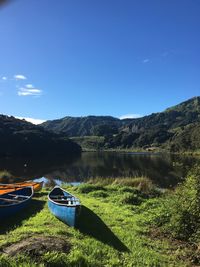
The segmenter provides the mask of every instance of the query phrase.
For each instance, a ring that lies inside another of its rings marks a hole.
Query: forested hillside
[[[97,136],[101,137],[101,142],[98,142],[98,146],[93,143],[94,148],[112,149],[121,148],[140,148],[150,150],[156,148],[164,148],[173,151],[200,150],[198,132],[200,120],[200,97],[195,97],[184,102],[170,108],[169,108],[162,112],[152,114],[141,118],[120,120],[116,118],[105,116],[97,116],[79,117],[75,118],[71,117],[66,117],[59,120],[48,121],[42,124],[43,127],[56,133],[61,133],[65,136],[72,137],[82,137],[87,136],[87,143],[88,141],[88,136]],[[84,142],[84,138],[80,138],[81,142]],[[104,141],[102,143],[102,136]]]
[[[64,153],[76,154],[81,152],[80,146],[70,140],[66,139],[56,134],[49,132],[43,128],[32,124],[22,120],[16,119],[17,118],[1,115],[0,116],[0,156],[26,156],[49,155],[50,153],[55,154],[66,154]]]
[[[123,125],[123,121],[119,119],[109,116],[89,116],[85,117],[65,117],[61,119],[44,122],[41,126],[43,126],[45,129],[50,130],[56,133],[61,133],[66,135],[70,137],[79,136],[93,136],[97,135],[114,134],[118,133],[119,128]]]

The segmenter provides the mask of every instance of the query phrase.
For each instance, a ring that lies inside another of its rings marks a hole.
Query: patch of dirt
[[[18,254],[22,253],[26,255],[31,256],[35,258],[42,256],[44,253],[49,252],[57,251],[65,253],[69,253],[71,247],[70,243],[65,240],[65,239],[58,237],[53,237],[40,236],[36,237],[30,237],[20,241],[7,247],[3,249],[3,253],[4,253],[10,256],[15,256]]]

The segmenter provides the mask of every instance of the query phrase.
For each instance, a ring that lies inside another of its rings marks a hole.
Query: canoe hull
[[[13,191],[3,195],[1,195],[1,199],[5,199],[8,198],[9,200],[9,194],[13,194],[21,196],[22,195],[24,195],[26,198],[20,202],[11,204],[5,201],[1,200],[0,203],[0,218],[1,220],[8,217],[12,216],[19,212],[28,206],[32,198],[33,194],[33,188],[29,187],[25,188]]]
[[[78,213],[80,207],[74,206],[75,207],[70,207],[54,204],[53,202],[49,201],[48,200],[48,205],[49,209],[55,217],[62,221],[66,224],[73,227],[76,225],[76,221],[78,216],[79,211]]]
[[[12,206],[1,208],[0,206],[0,219],[9,217],[14,215],[19,212],[25,208],[27,207],[31,200],[27,200],[26,202],[22,203],[21,204],[21,205]]]

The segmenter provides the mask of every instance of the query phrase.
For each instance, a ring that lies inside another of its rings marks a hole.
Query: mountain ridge
[[[84,117],[71,117],[67,116],[62,119],[44,122],[41,126],[48,130],[70,137],[99,136],[104,137],[104,143],[100,145],[100,148],[140,148],[163,147],[172,150],[176,148],[174,147],[180,148],[180,146],[175,146],[174,142],[182,142],[179,134],[190,125],[194,125],[191,127],[193,134],[197,134],[194,128],[200,123],[200,97],[196,96],[172,107],[170,107],[161,112],[153,113],[140,118],[126,119],[121,120],[110,116],[92,116],[92,115]],[[198,142],[198,138],[193,136],[194,139]],[[173,140],[173,148],[170,143]],[[188,131],[187,129],[187,134],[191,134]],[[195,149],[199,147],[195,145]]]
[[[0,115],[0,156],[32,156],[53,154],[60,155],[67,153],[73,154],[78,154],[81,152],[81,148],[76,144],[73,141],[65,139],[57,134],[47,131],[43,127],[34,125],[31,123],[24,120],[17,119],[12,116]]]

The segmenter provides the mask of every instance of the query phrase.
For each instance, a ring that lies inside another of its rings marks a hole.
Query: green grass
[[[30,206],[21,216],[15,216],[12,220],[0,223],[0,267],[15,266],[89,266],[100,267],[105,266],[110,267],[153,266],[190,266],[187,260],[182,261],[181,258],[185,252],[176,247],[172,246],[166,239],[152,239],[148,236],[149,222],[154,218],[161,207],[160,203],[163,201],[159,198],[148,198],[139,190],[129,186],[118,185],[100,186],[92,186],[88,184],[81,187],[68,187],[68,190],[80,198],[82,204],[82,208],[78,223],[76,228],[71,228],[61,222],[50,213],[47,206],[47,188],[36,195]],[[34,237],[37,236],[48,236],[61,237],[71,244],[71,248],[70,253],[64,253],[59,251],[42,253],[44,254],[37,258],[18,253],[16,257],[7,256],[2,253],[5,248],[28,237]]]

